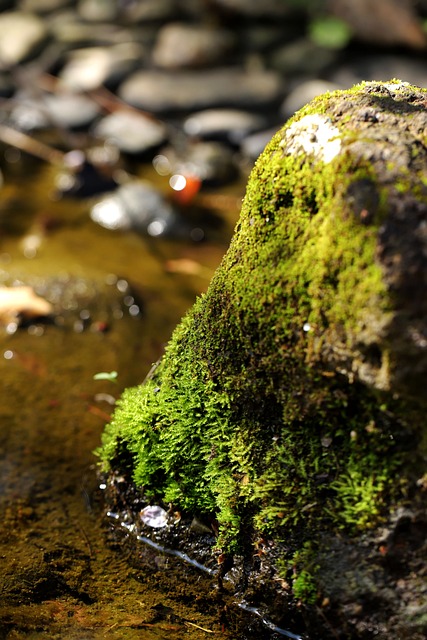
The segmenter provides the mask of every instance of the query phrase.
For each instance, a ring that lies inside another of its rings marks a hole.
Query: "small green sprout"
[[[94,375],[93,378],[95,380],[107,380],[111,382],[116,382],[118,376],[118,372],[116,371],[112,371],[110,372],[100,372]]]

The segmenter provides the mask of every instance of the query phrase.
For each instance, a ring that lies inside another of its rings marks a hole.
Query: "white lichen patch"
[[[395,80],[388,83],[384,83],[384,87],[391,92],[394,91],[405,88],[409,86],[410,86],[409,82],[399,81],[400,80]]]
[[[285,132],[285,136],[280,145],[288,154],[305,154],[312,155],[326,163],[330,162],[340,153],[341,147],[341,142],[339,130],[333,125],[331,119],[325,116],[318,114],[315,114],[306,116],[289,126]]]

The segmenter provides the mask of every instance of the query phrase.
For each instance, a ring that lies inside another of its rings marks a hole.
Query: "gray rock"
[[[179,12],[176,0],[145,0],[142,2],[131,2],[126,6],[124,7],[122,15],[129,23],[141,23],[155,21],[172,19],[176,18]]]
[[[264,149],[266,145],[270,140],[279,127],[277,127],[255,133],[245,138],[240,145],[240,150],[243,155],[250,160],[255,161]]]
[[[239,38],[246,51],[256,51],[261,52],[266,51],[274,47],[282,46],[286,42],[295,39],[296,35],[296,28],[294,24],[280,21],[282,22],[271,25],[264,25],[251,22],[248,25],[244,24],[239,29]]]
[[[38,14],[47,14],[51,12],[59,10],[69,6],[73,4],[73,0],[20,0],[19,5],[20,10],[27,12],[30,12]]]
[[[11,121],[21,130],[27,131],[57,127],[74,129],[89,126],[100,112],[99,106],[87,96],[71,93],[46,94],[41,96],[33,97],[29,91],[16,93],[15,100],[18,104],[11,113]]]
[[[11,96],[14,92],[15,86],[12,79],[8,73],[4,73],[0,72],[0,98],[7,98]]]
[[[108,229],[115,230],[133,230],[153,236],[159,236],[168,233],[175,223],[175,214],[173,209],[160,192],[147,182],[141,181],[134,181],[123,185],[116,190],[114,194],[105,197],[92,207],[90,214],[93,221]]]
[[[87,96],[74,93],[68,93],[63,92],[45,96],[44,104],[51,121],[55,124],[64,127],[73,129],[89,126],[100,113],[100,106]]]
[[[292,9],[292,3],[286,2],[279,2],[276,0],[263,0],[262,2],[259,0],[215,0],[215,3],[227,9],[235,11],[249,16],[264,17],[282,17],[288,15]]]
[[[262,129],[266,123],[265,117],[247,111],[232,109],[208,109],[193,114],[184,121],[183,126],[185,133],[190,136],[199,137],[205,139],[225,139],[232,143],[238,143],[250,133]]]
[[[198,178],[202,183],[212,185],[224,184],[236,177],[237,169],[234,159],[233,154],[227,145],[216,142],[196,142],[188,145],[186,149],[177,153],[174,149],[170,148],[161,151],[167,159],[171,168],[171,172],[177,175],[190,176]]]
[[[170,23],[163,27],[159,32],[152,54],[153,61],[156,66],[170,69],[186,67],[200,67],[224,60],[225,55],[232,49],[235,42],[235,38],[232,32],[222,29],[206,27],[202,25],[196,25],[180,23]]]
[[[114,145],[123,152],[131,154],[143,154],[149,150],[159,146],[166,141],[167,135],[167,129],[165,125],[146,116],[127,110],[121,110],[113,113],[105,117],[94,127],[93,132],[96,137],[102,138]]]
[[[0,14],[0,65],[4,68],[8,68],[21,63],[39,52],[42,46],[48,38],[48,33],[46,28],[40,18],[33,14],[16,11]]]
[[[104,46],[132,42],[134,39],[130,30],[114,23],[87,23],[81,20],[74,11],[68,10],[64,10],[45,17],[49,29],[56,41],[69,47],[76,48],[87,46]]]
[[[108,21],[113,21],[119,16],[119,3],[115,0],[80,0],[78,3],[78,13],[84,20],[97,22]]]
[[[271,66],[282,74],[296,76],[304,75],[311,76],[317,76],[331,64],[336,60],[336,52],[330,49],[323,48],[306,38],[301,38],[283,46],[274,51],[270,57],[270,62]]]
[[[59,74],[62,85],[77,90],[92,90],[104,85],[116,84],[139,65],[144,55],[144,49],[135,43],[124,43],[109,47],[90,47],[70,52],[68,61]]]
[[[427,72],[425,61],[406,56],[387,55],[362,55],[352,59],[335,69],[329,78],[332,82],[336,82],[347,88],[364,80],[368,81],[380,78],[401,78],[419,87],[427,87]]]
[[[268,71],[247,72],[237,68],[223,68],[200,72],[191,71],[169,74],[165,72],[151,71],[139,71],[130,76],[118,89],[118,93],[121,98],[134,106],[154,112],[159,112],[179,110],[190,110],[220,106],[246,107],[263,106],[270,104],[282,96],[284,91],[284,82],[276,73]]]
[[[280,111],[283,114],[284,118],[288,118],[310,101],[321,94],[343,88],[340,84],[322,80],[315,79],[300,83],[291,91],[282,104]]]

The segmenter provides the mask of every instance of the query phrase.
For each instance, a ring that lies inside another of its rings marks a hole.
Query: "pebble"
[[[127,2],[123,2],[122,18],[131,24],[138,24],[175,19],[181,12],[176,0],[142,0],[144,1]]]
[[[137,155],[142,155],[157,148],[166,142],[167,138],[167,127],[162,123],[139,113],[126,110],[121,110],[108,115],[98,122],[93,129],[94,136],[102,139],[115,146],[121,151],[128,154]]]
[[[275,50],[270,56],[269,61],[273,69],[286,76],[307,77],[315,78],[323,72],[333,63],[336,58],[336,52],[331,49],[327,49],[318,45],[307,38],[300,38],[292,42],[285,44],[281,47]]]
[[[65,93],[47,94],[35,99],[28,96],[28,92],[17,93],[18,103],[11,113],[11,120],[19,129],[27,131],[57,127],[73,129],[77,129],[89,126],[99,114],[100,110],[99,106],[87,96],[76,94]]]
[[[119,15],[119,3],[114,0],[79,0],[77,8],[79,14],[85,21],[102,22],[115,21]]]
[[[236,68],[222,68],[202,71],[184,71],[172,73],[156,71],[138,71],[131,75],[118,89],[118,96],[133,106],[157,113],[176,111],[189,111],[218,106],[229,106],[241,108],[267,106],[283,96],[285,84],[283,79],[276,73],[269,71],[259,71],[249,72]]]
[[[3,68],[10,68],[25,61],[41,49],[48,37],[48,32],[41,19],[34,14],[17,11],[13,11],[0,14],[0,66]]]
[[[272,17],[283,17],[289,15],[292,10],[292,3],[284,2],[279,2],[276,0],[254,0],[216,0],[216,3],[229,10],[235,11],[244,15],[255,17],[271,18]]]
[[[19,6],[21,10],[27,12],[31,12],[42,15],[57,11],[66,7],[70,5],[70,0],[19,0]]]
[[[164,158],[166,158],[170,167],[170,173],[177,175],[190,176],[198,178],[204,184],[209,186],[224,184],[236,177],[237,169],[233,154],[229,147],[218,142],[190,142],[184,149],[178,152],[171,147],[162,151]]]
[[[136,43],[124,43],[108,47],[87,47],[70,52],[68,59],[59,75],[60,80],[62,85],[72,89],[88,91],[96,89],[103,85],[112,86],[117,84],[140,64],[144,56],[144,49]]]
[[[144,508],[140,513],[141,521],[148,526],[154,528],[160,528],[165,527],[168,523],[168,518],[167,513],[164,509],[159,506],[155,505],[149,505]]]
[[[323,47],[310,39],[310,13],[293,3],[274,0],[178,0],[77,0],[0,0],[0,97],[5,99],[1,117],[20,129],[30,132],[52,127],[53,123],[67,130],[86,130],[101,141],[100,145],[144,162],[156,156],[164,158],[172,174],[194,176],[194,193],[201,184],[226,184],[239,170],[245,173],[283,122],[315,96],[326,91],[348,87],[363,80],[399,77],[419,86],[427,86],[427,71],[419,53],[364,52],[352,44],[348,51]],[[89,162],[84,176],[77,175],[72,191],[87,194],[90,181],[95,181],[94,193],[117,187],[114,179],[105,181]],[[58,77],[46,92],[44,71]],[[138,226],[128,210],[120,224]],[[425,0],[418,2],[420,19],[426,15]],[[131,106],[147,113],[122,109],[121,100]],[[99,104],[83,93],[95,91]],[[190,201],[190,188],[183,195]]]
[[[374,55],[360,55],[355,58],[354,56],[335,68],[330,77],[331,82],[337,83],[346,88],[348,88],[364,80],[368,81],[370,80],[398,78],[420,87],[427,87],[427,69],[424,61],[406,55],[380,54]]]
[[[240,142],[249,134],[266,126],[266,118],[255,113],[241,110],[231,109],[208,109],[193,114],[184,120],[183,127],[185,133],[189,136],[198,137],[204,139],[216,139],[225,140],[233,144]]]
[[[171,232],[176,222],[176,216],[172,206],[161,193],[148,182],[135,180],[121,186],[112,194],[104,197],[92,207],[90,214],[91,219],[98,224],[110,230],[134,230],[153,237],[165,235]]]
[[[279,126],[267,129],[248,136],[242,141],[240,148],[242,155],[253,161],[257,159],[264,149],[267,144],[280,127]]]
[[[290,92],[283,102],[280,111],[286,120],[293,115],[306,104],[316,97],[324,93],[333,91],[338,89],[343,88],[340,84],[322,80],[315,79],[300,83]]]
[[[157,40],[152,51],[152,60],[157,67],[169,69],[202,67],[224,61],[227,53],[231,51],[235,43],[235,38],[232,32],[224,29],[213,28],[202,25],[198,25],[179,23],[171,23],[160,29]]]

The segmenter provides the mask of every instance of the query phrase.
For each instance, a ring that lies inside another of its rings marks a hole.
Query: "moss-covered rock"
[[[182,320],[172,336],[163,359],[142,385],[125,391],[105,432],[100,455],[104,469],[111,474],[127,472],[144,496],[217,521],[216,551],[241,555],[250,563],[269,552],[274,560],[269,586],[288,599],[325,603],[323,614],[340,633],[346,596],[328,584],[328,548],[335,548],[342,574],[353,571],[345,563],[350,554],[371,559],[380,526],[394,530],[390,518],[399,503],[411,508],[411,522],[418,522],[427,452],[423,406],[427,379],[427,110],[427,92],[399,81],[362,83],[351,90],[322,95],[296,114],[266,147],[251,175],[237,228],[230,246],[207,291]],[[364,592],[382,602],[384,588],[395,589],[380,552],[382,564]],[[356,624],[367,616],[362,604],[348,637],[365,637]],[[378,614],[378,637],[388,637],[387,615]],[[415,635],[424,623],[421,615],[410,626]],[[365,597],[353,586],[355,599]]]

